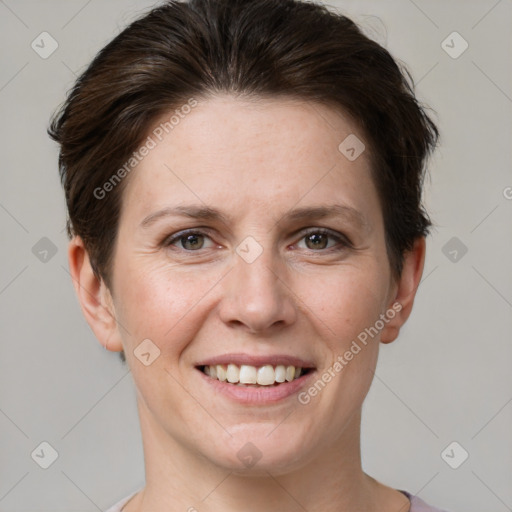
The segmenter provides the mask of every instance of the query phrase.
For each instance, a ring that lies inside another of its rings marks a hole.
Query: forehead
[[[365,138],[346,114],[333,107],[289,98],[279,98],[248,100],[225,95],[199,100],[197,106],[179,120],[160,140],[154,135],[156,129],[172,117],[172,111],[158,120],[148,135],[155,141],[155,146],[138,165],[130,178],[124,199],[129,204],[135,201],[140,215],[146,215],[157,208],[182,203],[199,202],[235,209],[241,213],[248,210],[261,212],[298,205],[319,204],[338,202],[359,209],[365,209],[376,197],[370,174],[368,151],[364,151],[357,159],[350,161],[338,148],[349,137]]]

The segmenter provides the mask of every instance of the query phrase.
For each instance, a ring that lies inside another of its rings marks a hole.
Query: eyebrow
[[[189,206],[166,207],[151,214],[144,218],[140,225],[144,228],[148,227],[162,218],[173,216],[179,216],[197,219],[201,219],[213,221],[220,221],[224,223],[228,222],[228,217],[218,210],[210,207],[204,206],[189,205]]]
[[[363,214],[354,208],[344,205],[335,204],[327,206],[309,207],[296,208],[284,214],[276,223],[282,222],[283,220],[295,222],[309,220],[309,221],[335,217],[342,218],[354,224],[360,229],[369,230],[371,226]],[[213,221],[219,221],[225,224],[229,223],[231,217],[214,208],[201,205],[180,205],[182,206],[167,207],[152,213],[143,219],[140,225],[143,228],[147,228],[162,218],[174,216]]]

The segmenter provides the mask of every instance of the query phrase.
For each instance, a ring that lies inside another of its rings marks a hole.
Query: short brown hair
[[[188,2],[166,1],[131,24],[101,50],[76,82],[61,109],[52,119],[47,133],[60,144],[59,166],[68,208],[68,234],[82,237],[94,270],[110,286],[111,261],[118,225],[124,179],[103,198],[98,199],[94,191],[106,183],[141,144],[156,119],[194,98],[207,98],[209,94],[221,92],[258,98],[284,96],[325,103],[348,113],[358,124],[371,150],[373,178],[378,190],[384,218],[387,250],[392,270],[397,277],[401,273],[404,252],[411,249],[415,239],[428,234],[431,222],[422,205],[421,198],[426,158],[437,142],[438,130],[414,95],[410,77],[382,46],[371,40],[347,17],[331,11],[324,5],[294,0],[192,0]]]

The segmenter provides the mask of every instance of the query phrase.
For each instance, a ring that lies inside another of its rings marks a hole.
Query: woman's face
[[[354,146],[353,134],[363,141],[363,135],[340,113],[321,105],[280,99],[248,103],[226,95],[202,101],[161,141],[150,134],[157,143],[131,174],[124,194],[112,278],[113,311],[121,327],[116,334],[122,342],[137,388],[142,421],[160,441],[234,471],[248,468],[258,459],[256,467],[277,473],[300,467],[321,453],[334,449],[343,436],[356,431],[355,421],[372,379],[381,335],[387,328],[396,293],[386,251],[383,219],[376,190],[371,178],[367,149],[355,159],[362,146]],[[308,368],[307,373],[289,382],[285,379],[287,367]],[[237,380],[239,368],[244,382],[260,378],[261,384],[240,385],[218,379]],[[205,367],[215,367],[217,377],[205,374]],[[321,216],[316,209],[330,210]]]

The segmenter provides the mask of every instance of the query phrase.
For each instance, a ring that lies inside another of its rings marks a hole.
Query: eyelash
[[[304,232],[299,241],[301,241],[311,234],[319,234],[327,236],[336,241],[337,245],[329,248],[316,250],[310,249],[308,250],[314,253],[323,253],[340,252],[353,247],[353,246],[346,236],[336,233],[324,228],[310,228],[308,231]],[[173,235],[167,237],[162,241],[162,246],[168,247],[179,241],[189,235],[198,235],[210,238],[210,232],[207,230],[193,229],[181,231]],[[189,250],[181,248],[179,249],[187,253],[201,252],[204,249]]]

